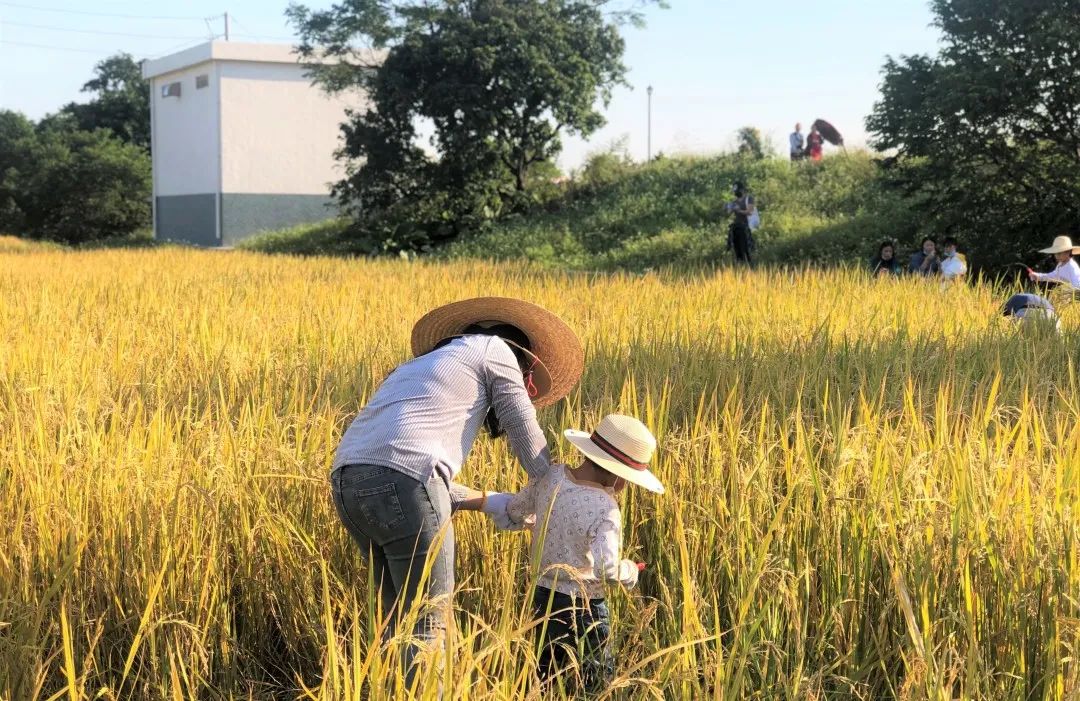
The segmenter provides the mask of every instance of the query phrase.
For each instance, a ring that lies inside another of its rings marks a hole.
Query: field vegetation
[[[584,380],[567,400],[540,415],[557,456],[571,459],[560,429],[588,426],[613,409],[639,415],[661,439],[657,472],[669,489],[664,497],[631,491],[624,496],[626,556],[650,563],[639,591],[612,595],[620,674],[605,699],[1074,699],[1080,696],[1080,388],[1076,379],[1077,311],[1063,303],[1065,334],[1019,333],[996,314],[1004,292],[977,285],[943,288],[916,280],[874,281],[854,271],[571,274],[523,264],[417,263],[192,251],[180,249],[70,251],[3,249],[0,259],[0,509],[9,524],[0,537],[0,699],[384,699],[400,641],[381,651],[365,569],[328,500],[327,468],[344,427],[385,374],[407,357],[412,322],[438,303],[496,293],[531,299],[564,316],[581,335],[588,355]],[[496,533],[479,514],[457,516],[459,584],[445,693],[452,699],[527,699],[533,655],[528,607],[527,535]],[[467,483],[503,490],[523,483],[504,443],[480,438],[462,475]]]

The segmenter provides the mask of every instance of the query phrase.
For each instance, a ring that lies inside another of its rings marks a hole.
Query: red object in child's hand
[[[646,563],[642,562],[637,562],[636,565],[639,572],[643,572],[646,568],[647,567]]]

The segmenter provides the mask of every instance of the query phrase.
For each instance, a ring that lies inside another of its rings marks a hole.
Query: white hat
[[[1038,252],[1048,254],[1054,254],[1066,252],[1080,253],[1080,247],[1074,246],[1069,236],[1059,236],[1055,238],[1051,247],[1042,249]]]
[[[664,493],[664,488],[657,478],[647,469],[656,451],[656,440],[645,425],[635,418],[622,415],[608,415],[602,419],[599,425],[592,434],[572,429],[564,431],[565,437],[590,460],[603,469],[615,475],[655,493]]]

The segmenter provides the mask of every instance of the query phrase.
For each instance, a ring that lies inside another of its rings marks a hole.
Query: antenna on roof
[[[226,11],[223,15],[208,17],[204,19],[207,26],[211,41],[219,36],[213,29],[211,22],[219,18],[223,18],[224,22],[224,32],[223,36],[224,40],[228,41],[230,37],[230,22],[229,13]]]

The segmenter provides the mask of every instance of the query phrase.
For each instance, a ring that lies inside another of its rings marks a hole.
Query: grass
[[[878,168],[869,153],[857,151],[833,156],[818,164],[792,164],[778,159],[752,160],[733,155],[669,158],[638,166],[606,154],[597,155],[566,189],[549,187],[544,204],[528,214],[513,216],[463,234],[457,242],[436,251],[435,257],[446,259],[524,260],[545,267],[578,270],[629,270],[638,272],[668,266],[698,267],[712,265],[731,259],[726,247],[728,217],[723,206],[732,199],[731,184],[739,178],[750,183],[762,210],[763,227],[757,232],[759,260],[769,264],[822,264],[828,266],[866,262],[885,238],[899,238],[905,247],[915,245],[917,221],[913,209],[882,187]],[[370,245],[343,221],[332,221],[258,235],[241,245],[248,250],[305,255],[366,255]],[[381,252],[381,240],[373,247]]]
[[[410,324],[433,305],[474,295],[503,294],[531,299],[565,316],[588,349],[586,374],[572,397],[539,417],[559,457],[571,458],[560,429],[588,426],[612,409],[639,415],[661,439],[657,472],[669,489],[663,497],[630,491],[624,498],[626,556],[651,563],[637,592],[611,595],[620,672],[609,699],[1074,699],[1080,696],[1080,409],[1076,376],[1077,310],[1064,306],[1065,336],[1018,335],[995,312],[1004,294],[984,287],[941,288],[914,280],[871,282],[853,271],[575,275],[510,264],[372,262],[159,249],[0,253],[0,509],[8,525],[0,539],[0,698],[387,699],[394,651],[379,651],[364,566],[328,501],[327,473],[337,439],[380,379],[407,356]],[[446,692],[453,699],[526,699],[532,653],[526,615],[526,536],[494,533],[483,516],[456,517],[458,590]],[[479,439],[462,478],[493,489],[521,486],[504,443]]]

